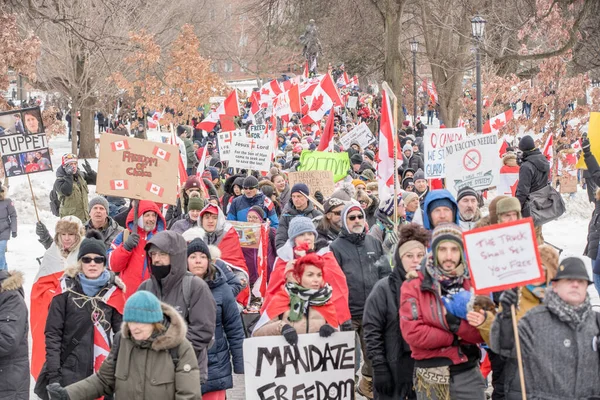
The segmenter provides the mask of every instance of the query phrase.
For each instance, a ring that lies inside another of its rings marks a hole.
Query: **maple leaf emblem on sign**
[[[500,118],[496,118],[498,119],[495,119],[492,125],[492,128],[495,130],[499,130],[505,123]]]
[[[158,151],[158,153],[160,156],[164,156],[165,153],[164,150],[163,151],[162,149]]]
[[[117,148],[122,148],[123,146],[123,142],[117,142],[116,145]]]
[[[122,182],[117,182],[116,185],[117,187],[121,187],[122,186]]]
[[[322,106],[324,102],[323,100],[323,96],[321,93],[320,95],[314,98],[313,100],[309,111],[314,111],[319,110]]]

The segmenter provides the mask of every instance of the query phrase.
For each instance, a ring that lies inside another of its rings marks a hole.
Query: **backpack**
[[[58,217],[59,216],[61,203],[58,196],[57,192],[53,189],[52,189],[49,194],[50,206],[51,211],[53,215]]]
[[[194,276],[191,272],[187,271],[186,272],[182,280],[182,288],[184,304],[185,309],[183,311],[183,316],[185,321],[189,324],[189,314],[191,298],[191,286]],[[138,290],[149,290],[145,286],[151,284],[151,279],[148,279],[141,284]]]

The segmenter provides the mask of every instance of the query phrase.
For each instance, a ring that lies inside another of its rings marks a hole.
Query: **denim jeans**
[[[9,267],[7,267],[6,258],[6,252],[7,244],[8,240],[0,240],[0,270],[5,270]]]

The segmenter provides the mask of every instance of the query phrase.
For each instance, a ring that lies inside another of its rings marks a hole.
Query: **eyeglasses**
[[[355,221],[356,219],[361,220],[365,219],[363,214],[357,214],[355,215],[348,216],[348,219],[351,221]]]
[[[366,204],[369,203],[365,200],[360,200],[359,203],[362,204]]]
[[[81,261],[86,264],[88,264],[92,262],[92,261],[97,264],[104,264],[106,259],[106,258],[101,256],[95,257],[89,257],[85,256],[81,258]]]

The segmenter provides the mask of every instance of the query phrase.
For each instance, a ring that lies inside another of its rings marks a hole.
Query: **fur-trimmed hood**
[[[187,326],[178,312],[172,307],[161,301],[161,308],[164,315],[169,318],[170,323],[166,331],[157,337],[152,344],[152,349],[156,351],[168,350],[179,346],[185,338],[187,330]],[[128,322],[123,321],[121,329],[122,336],[129,339],[131,338],[131,334]]]
[[[85,228],[81,220],[77,217],[70,215],[62,218],[56,223],[55,230],[54,242],[60,247],[59,235],[62,233],[78,235],[78,243],[85,237]]]
[[[0,272],[0,293],[9,291],[14,290],[22,290],[24,282],[24,274],[19,271],[8,271],[4,270]]]

